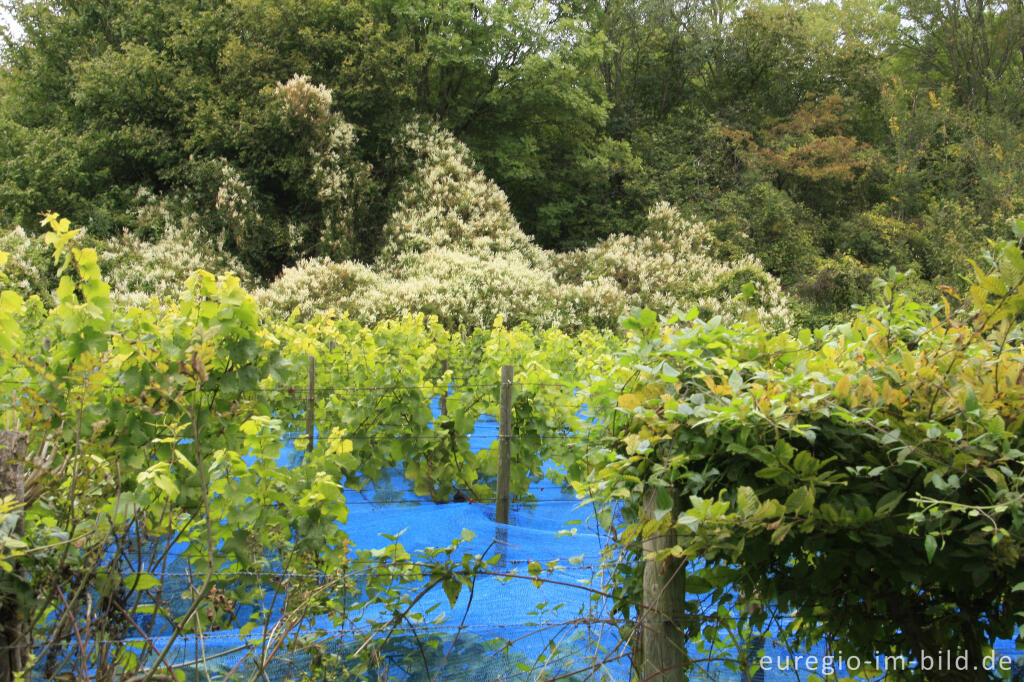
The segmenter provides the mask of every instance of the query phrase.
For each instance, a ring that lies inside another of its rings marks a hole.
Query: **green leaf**
[[[893,490],[885,494],[877,503],[875,513],[876,517],[882,517],[886,516],[897,506],[904,496],[904,492],[899,490]]]
[[[129,575],[125,577],[125,585],[128,589],[138,591],[144,591],[152,589],[161,585],[161,581],[147,572],[140,572]]]
[[[965,407],[965,411],[969,414],[976,416],[980,414],[980,407],[979,400],[973,389],[968,385],[966,392]]]
[[[442,586],[451,607],[454,608],[463,587],[461,582],[453,578],[450,578],[443,581]]]
[[[742,390],[744,383],[743,379],[737,370],[733,370],[728,379],[728,384],[734,392],[738,392]]]
[[[253,420],[247,420],[240,425],[239,428],[243,433],[249,436],[253,436],[260,432],[261,425]]]
[[[175,460],[191,473],[196,473],[197,469],[195,465],[179,450],[175,448],[174,452]]]
[[[807,513],[813,508],[814,500],[814,496],[813,491],[806,486],[801,486],[790,493],[785,502],[786,510],[794,514],[803,515]]]
[[[789,523],[783,523],[774,530],[771,536],[770,542],[774,545],[780,545],[784,540],[790,531],[793,524]]]
[[[657,489],[656,494],[654,520],[660,520],[671,511],[674,505],[672,492],[669,488],[661,487]]]

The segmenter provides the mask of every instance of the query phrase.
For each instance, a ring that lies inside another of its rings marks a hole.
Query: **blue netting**
[[[571,489],[543,477],[531,482],[528,499],[513,502],[509,526],[495,523],[492,501],[438,503],[414,494],[401,469],[388,469],[375,481],[345,493],[350,513],[344,527],[354,547],[375,549],[391,542],[382,534],[397,535],[407,552],[445,546],[468,530],[474,537],[459,548],[459,553],[503,555],[494,572],[526,576],[530,562],[558,562],[559,568],[539,583],[497,575],[482,575],[451,604],[441,588],[436,588],[417,603],[416,612],[426,614],[425,622],[395,628],[366,679],[437,680],[627,680],[630,676],[628,660],[629,645],[612,622],[611,601],[596,594],[609,588],[600,564],[607,538],[596,521],[594,509],[579,502]],[[291,646],[311,639],[320,643],[319,650],[348,661],[376,624],[386,622],[393,615],[382,607],[362,610],[358,628],[337,628],[327,616],[309,620],[291,629],[287,643],[267,657],[266,676],[271,680],[299,679],[319,664],[308,647]],[[245,679],[262,653],[262,628],[244,634],[236,628],[178,637],[166,661],[199,679],[224,677],[231,671]],[[779,635],[786,620],[779,620],[760,638],[744,645],[752,653],[762,649],[774,668],[752,678],[769,682],[806,679],[809,673],[821,673],[826,660],[842,673],[842,666],[823,644],[807,650],[791,650]],[[191,603],[177,593],[198,582],[183,556],[183,544],[171,548],[169,564],[162,569],[171,612],[180,615]],[[473,452],[489,449],[499,435],[496,420],[482,416],[468,441]],[[719,661],[702,666],[690,679],[748,680]],[[273,585],[264,585],[262,602],[269,612],[268,628],[284,614]],[[169,621],[139,623],[153,635],[151,643],[158,651],[168,642]],[[294,436],[285,441],[278,463],[292,467],[302,455],[294,449]],[[1017,656],[1012,642],[998,642],[995,653]],[[421,589],[423,582],[401,586],[409,595]],[[236,613],[236,622],[245,622],[252,607]],[[558,472],[557,464],[546,462],[545,472]],[[701,659],[702,653],[691,647],[691,655]]]

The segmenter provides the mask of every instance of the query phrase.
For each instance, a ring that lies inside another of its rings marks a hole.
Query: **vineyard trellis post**
[[[499,397],[499,445],[496,492],[495,518],[498,523],[505,524],[509,523],[511,457],[512,417],[512,392],[514,376],[514,371],[512,365],[503,365],[501,369],[501,377]]]
[[[306,452],[311,454],[314,444],[315,420],[315,357],[310,354],[308,362],[308,379],[306,409],[306,427],[307,437]]]
[[[512,416],[512,392],[514,373],[512,365],[503,365],[501,369],[501,379],[499,387],[499,445],[495,503],[495,519],[498,524],[495,535],[495,542],[501,557],[498,567],[504,569],[508,540],[508,530],[505,526],[509,523],[510,495]]]
[[[448,416],[448,409],[447,400],[449,388],[446,384],[444,390],[440,393],[439,400],[439,406],[440,414],[444,416]],[[449,363],[448,359],[444,359],[441,364],[441,371],[442,381],[446,377],[449,367]]]
[[[27,620],[19,607],[17,594],[8,593],[0,596],[0,682],[9,682],[14,679],[16,674],[26,668],[31,647],[31,638]],[[0,498],[11,497],[18,506],[23,503],[25,497],[24,458],[27,447],[27,435],[19,431],[5,430],[0,432]],[[20,538],[23,529],[22,510],[14,511],[15,523],[5,531],[15,539]],[[26,578],[23,571],[16,566],[3,580],[21,580]]]
[[[686,560],[670,555],[660,560],[646,559],[643,573],[643,604],[639,619],[642,636],[642,658],[641,679],[646,680],[685,680],[688,656],[685,646],[684,621],[686,617],[685,582]],[[642,540],[644,556],[676,546],[677,542],[674,531],[670,530],[655,534]],[[643,503],[645,519],[654,519],[659,506],[657,502],[659,488],[649,485],[644,492]],[[672,499],[671,518],[676,518],[681,507],[678,495],[675,490],[669,490]]]

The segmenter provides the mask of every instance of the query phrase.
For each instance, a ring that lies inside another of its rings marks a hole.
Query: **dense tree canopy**
[[[1021,3],[921,1],[894,6],[871,0],[851,2],[610,0],[578,3],[393,0],[348,0],[215,2],[12,0],[7,3],[25,35],[5,42],[0,80],[0,222],[32,230],[40,212],[59,209],[101,239],[127,230],[151,241],[164,237],[143,215],[155,200],[198,228],[198,238],[226,245],[242,266],[267,281],[304,258],[374,262],[418,164],[408,134],[410,121],[431,121],[469,147],[473,165],[503,191],[515,220],[540,248],[584,249],[615,233],[641,233],[650,208],[665,200],[710,226],[723,259],[755,255],[797,300],[804,321],[824,322],[864,299],[865,284],[892,265],[915,270],[925,292],[934,284],[959,286],[963,254],[977,253],[987,238],[1005,234],[1005,219],[1024,211],[1024,119],[1018,96],[1024,65]]]

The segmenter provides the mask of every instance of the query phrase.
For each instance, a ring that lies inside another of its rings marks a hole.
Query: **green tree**
[[[903,25],[903,60],[915,66],[910,72],[924,87],[937,88],[948,84],[954,88],[959,101],[971,108],[998,112],[1020,123],[1022,119],[1019,103],[1019,87],[1024,69],[1024,47],[1020,38],[1024,31],[1024,5],[1018,0],[995,2],[988,0],[916,0],[896,5]]]
[[[379,228],[392,208],[386,197],[410,168],[391,156],[404,124],[419,114],[434,119],[470,145],[489,174],[508,189],[514,212],[524,225],[550,245],[609,230],[610,189],[633,162],[625,144],[612,141],[604,131],[608,108],[589,63],[598,45],[579,16],[557,15],[552,5],[522,1],[487,5],[461,0],[438,4],[416,0],[212,3],[128,2],[14,2],[9,3],[15,16],[26,28],[25,38],[5,46],[0,124],[6,134],[0,146],[0,215],[16,223],[35,224],[34,215],[60,205],[98,236],[137,228],[132,205],[138,190],[188,196],[200,210],[213,210],[226,168],[249,188],[265,224],[248,227],[237,252],[263,276],[304,255],[354,255],[330,233],[346,220],[356,226],[357,257],[372,258]],[[330,112],[355,127],[333,139],[341,148],[331,148],[330,134],[274,117],[273,88],[302,74],[334,94]],[[350,176],[345,197],[324,197],[312,165],[332,153]],[[354,215],[341,218],[335,209],[339,201],[353,204]],[[369,162],[373,176],[359,168]]]

